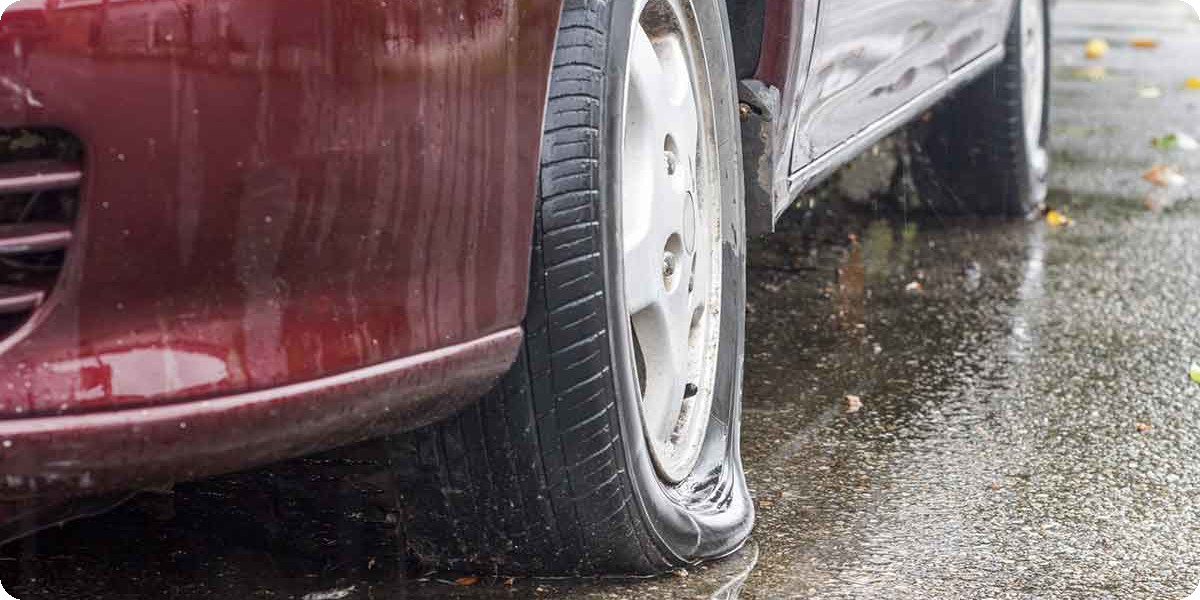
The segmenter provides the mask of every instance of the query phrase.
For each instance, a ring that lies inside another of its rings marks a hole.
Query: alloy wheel
[[[625,303],[631,327],[644,432],[659,476],[668,483],[678,483],[690,473],[698,458],[707,431],[715,377],[720,330],[722,245],[721,202],[715,160],[717,152],[712,116],[712,96],[693,14],[686,0],[650,0],[639,5],[631,37],[628,59],[621,162],[621,223]]]

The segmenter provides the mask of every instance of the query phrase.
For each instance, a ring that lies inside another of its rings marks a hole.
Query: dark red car
[[[910,135],[927,201],[942,211],[1026,215],[1045,195],[1046,0],[19,0],[0,15],[0,542],[119,500],[134,491],[248,467],[406,430],[391,443],[409,551],[441,567],[540,573],[655,572],[728,554],[744,541],[754,518],[738,451],[747,234],[765,233],[798,194],[881,137],[925,113]]]

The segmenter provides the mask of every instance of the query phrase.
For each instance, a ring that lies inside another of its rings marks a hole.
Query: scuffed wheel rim
[[[621,176],[622,249],[625,303],[631,326],[644,433],[659,477],[671,485],[686,478],[698,460],[706,434],[713,397],[721,319],[721,202],[716,167],[717,146],[713,126],[702,117],[712,113],[710,90],[704,89],[707,78],[698,76],[706,68],[691,10],[683,0],[649,0],[638,5],[626,67],[626,105],[624,110]]]

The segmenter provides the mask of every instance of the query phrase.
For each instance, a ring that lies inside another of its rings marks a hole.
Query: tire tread
[[[606,51],[608,2],[598,0],[567,0],[561,17],[545,121],[525,340],[515,365],[481,401],[449,420],[397,438],[394,461],[403,509],[401,525],[409,552],[424,563],[453,570],[480,572],[578,574],[608,572],[649,573],[671,566],[651,541],[638,514],[625,468],[609,368],[607,323],[600,252],[599,161]]]

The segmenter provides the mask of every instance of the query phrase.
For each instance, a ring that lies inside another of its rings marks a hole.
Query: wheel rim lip
[[[1040,198],[1044,189],[1047,170],[1047,159],[1045,150],[1042,146],[1042,132],[1044,127],[1046,92],[1046,41],[1047,33],[1044,0],[1021,0],[1020,29],[1020,43],[1022,78],[1022,99],[1025,145],[1031,171],[1030,175],[1034,189],[1034,198]]]
[[[715,380],[721,316],[721,204],[719,196],[719,174],[715,169],[716,145],[712,119],[711,87],[707,82],[707,70],[699,40],[699,31],[687,0],[638,0],[634,6],[631,39],[639,33],[643,13],[650,5],[670,7],[677,29],[671,33],[679,37],[688,74],[688,91],[695,103],[697,148],[694,154],[694,194],[702,196],[694,230],[695,255],[709,261],[712,267],[705,309],[700,316],[700,326],[689,328],[689,339],[687,344],[689,372],[694,371],[698,389],[696,395],[682,401],[673,436],[664,434],[649,417],[646,403],[657,399],[642,397],[645,381],[635,387],[646,445],[660,479],[669,484],[678,484],[688,476],[700,458],[708,428]],[[629,204],[645,180],[626,161],[631,143],[644,143],[636,127],[631,128],[631,122],[644,122],[640,115],[630,110],[634,70],[646,66],[635,63],[632,50],[626,59],[625,104],[618,126],[621,137],[621,210],[623,225],[628,224]],[[626,342],[632,350],[645,348],[633,336],[640,335],[633,310],[626,303],[625,318],[629,326]],[[636,364],[624,365],[632,370],[635,383],[642,379]],[[691,341],[691,332],[698,329],[702,334],[697,342]],[[629,258],[624,248],[621,254],[624,270]],[[630,291],[627,283],[625,292],[627,300]],[[657,279],[652,285],[662,285]],[[631,350],[630,357],[639,353]]]

